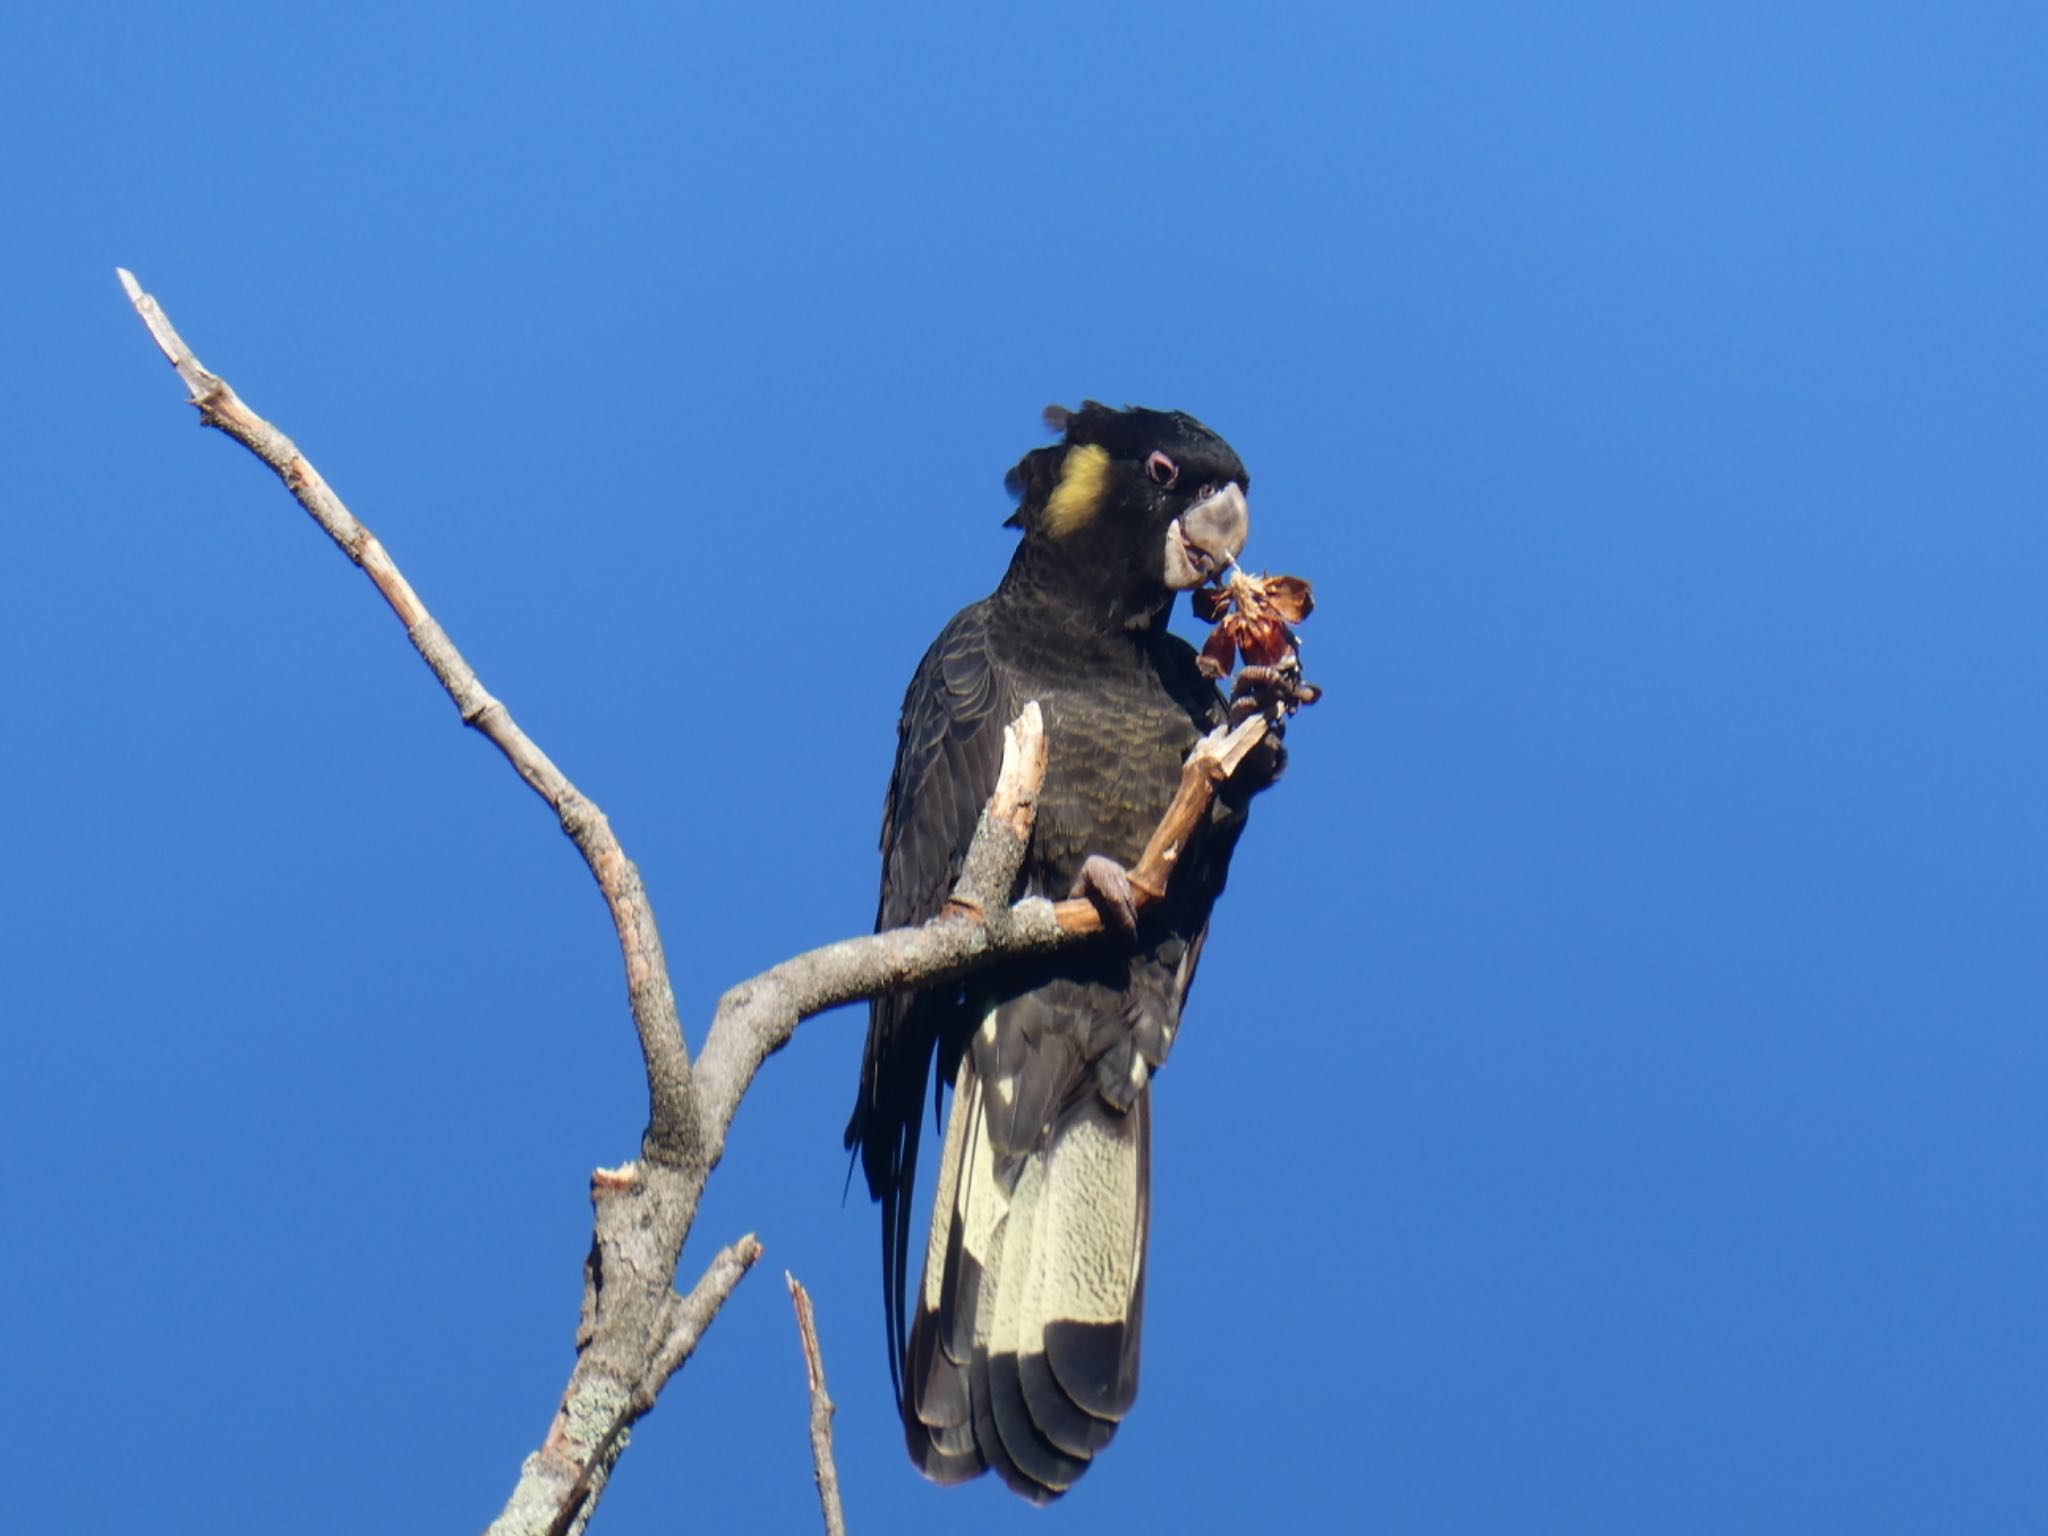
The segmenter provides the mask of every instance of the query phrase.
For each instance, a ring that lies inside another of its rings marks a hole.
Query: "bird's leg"
[[[1094,854],[1087,857],[1070,893],[1071,897],[1084,897],[1092,902],[1101,914],[1106,928],[1113,928],[1129,939],[1137,936],[1137,913],[1130,875],[1123,865],[1103,855]]]

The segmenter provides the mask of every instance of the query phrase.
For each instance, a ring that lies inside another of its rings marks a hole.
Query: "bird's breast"
[[[1049,752],[1031,859],[1038,886],[1051,895],[1065,895],[1089,854],[1103,854],[1128,866],[1136,863],[1177,788],[1183,760],[1199,736],[1193,721],[1152,672],[1103,679],[1045,675],[1029,678],[1017,697],[1038,699],[1045,714]]]

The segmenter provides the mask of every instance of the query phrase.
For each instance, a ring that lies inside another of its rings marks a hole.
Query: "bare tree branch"
[[[526,1460],[513,1496],[489,1531],[567,1533],[579,1531],[587,1524],[627,1439],[632,1422],[650,1409],[669,1377],[685,1362],[735,1286],[761,1255],[761,1245],[751,1233],[718,1253],[687,1298],[670,1293],[657,1327],[663,1331],[640,1379],[628,1382],[592,1377],[564,1396],[542,1447]],[[601,1169],[592,1179],[595,1199],[631,1187],[631,1177]],[[591,1265],[600,1263],[597,1253],[615,1244],[620,1223],[600,1221],[600,1235]]]
[[[810,1405],[809,1426],[815,1477],[827,1536],[845,1536],[846,1529],[832,1447],[831,1422],[836,1408],[829,1395],[812,1304],[807,1291],[791,1272],[785,1271],[785,1277],[793,1302],[805,1365]]]
[[[721,999],[694,1071],[686,1048],[655,920],[639,876],[599,808],[577,790],[484,687],[373,534],[355,518],[290,439],[247,407],[225,381],[202,366],[131,272],[117,268],[122,286],[156,343],[184,381],[204,425],[224,431],[271,468],[326,533],[378,588],[468,725],[482,732],[551,808],[593,873],[617,931],[648,1082],[649,1114],[640,1160],[593,1174],[594,1226],[574,1363],[544,1444],[528,1459],[491,1536],[572,1533],[587,1524],[633,1423],[645,1413],[762,1249],[750,1234],[719,1253],[686,1298],[673,1289],[676,1265],[737,1106],[763,1061],[788,1041],[799,1021],[844,1003],[963,975],[1000,957],[1051,950],[1101,931],[1101,916],[1089,901],[1008,900],[1030,835],[1046,761],[1042,718],[1035,702],[1007,730],[999,786],[983,816],[946,912],[923,926],[841,941],[801,954],[732,989]],[[1233,730],[1220,728],[1198,746],[1184,769],[1180,791],[1131,878],[1139,909],[1160,898],[1177,857],[1209,808],[1216,790],[1267,733],[1267,718],[1256,714]]]
[[[628,994],[648,1074],[650,1109],[646,1153],[650,1158],[687,1158],[702,1142],[695,1123],[689,1064],[656,925],[636,867],[626,856],[601,810],[580,792],[513,720],[505,706],[488,692],[373,534],[358,521],[287,435],[249,409],[225,381],[202,366],[157,304],[127,269],[117,269],[121,284],[156,343],[185,383],[204,425],[224,431],[274,471],[327,535],[372,581],[456,706],[464,723],[478,730],[501,751],[526,783],[552,807],[597,881],[617,930],[626,969]]]
[[[1003,767],[997,793],[983,814],[947,911],[925,925],[836,942],[791,958],[727,992],[720,1001],[695,1071],[704,1125],[719,1137],[765,1057],[784,1046],[801,1020],[848,1002],[961,976],[1003,957],[1052,951],[1102,931],[1101,913],[1086,899],[1007,901],[1026,847],[1044,768],[1042,717],[1034,701],[1006,731]],[[1160,898],[1177,857],[1207,813],[1220,784],[1269,733],[1268,718],[1256,714],[1234,728],[1220,727],[1198,743],[1183,768],[1181,786],[1131,877],[1135,905],[1141,911]]]

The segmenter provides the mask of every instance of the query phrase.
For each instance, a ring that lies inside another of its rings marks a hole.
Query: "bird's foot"
[[[1278,665],[1246,664],[1232,683],[1230,711],[1232,722],[1238,723],[1254,714],[1265,713],[1277,729],[1286,716],[1303,706],[1315,703],[1321,695],[1321,688],[1302,679],[1297,654],[1291,647]]]
[[[1095,854],[1086,859],[1070,893],[1074,897],[1084,897],[1092,902],[1102,917],[1105,927],[1121,932],[1126,938],[1135,938],[1137,933],[1137,912],[1134,892],[1129,873],[1123,865],[1103,855]]]

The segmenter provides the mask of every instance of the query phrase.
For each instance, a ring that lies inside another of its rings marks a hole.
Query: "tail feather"
[[[1053,1445],[1074,1458],[1087,1461],[1107,1445],[1117,1426],[1116,1421],[1099,1418],[1085,1411],[1059,1384],[1043,1354],[1029,1354],[1019,1358],[1019,1384],[1031,1417]]]
[[[1112,1436],[1136,1396],[1149,1196],[1149,1095],[1141,1092],[1125,1111],[1088,1089],[1062,1107],[1038,1148],[1021,1156],[1000,1149],[971,1052],[962,1054],[942,1153],[932,1229],[904,1362],[904,1418],[912,1459],[933,1480],[953,1483],[992,1467],[1014,1490],[1042,1503],[1070,1488]]]
[[[958,1077],[939,1165],[938,1184],[922,1279],[905,1351],[902,1410],[910,1456],[922,1472],[937,1483],[956,1483],[981,1474],[987,1463],[977,1447],[969,1373],[972,1355],[973,1297],[979,1288],[980,1259],[968,1250],[966,1200],[970,1153],[980,1137],[980,1095],[964,1062]],[[976,1233],[979,1252],[987,1252],[987,1234]],[[964,1309],[956,1304],[964,1290],[968,1303]]]
[[[1071,1243],[1072,1253],[1045,1267],[1043,1352],[1053,1378],[1080,1408],[1095,1418],[1115,1423],[1129,1411],[1137,1392],[1145,1253],[1149,1220],[1150,1094],[1140,1093],[1127,1113],[1119,1113],[1098,1097],[1091,1097],[1053,1146],[1048,1190],[1049,1220]]]
[[[987,1346],[986,1374],[992,1419],[1004,1448],[1032,1494],[1046,1489],[1046,1496],[1063,1492],[1087,1469],[1087,1461],[1064,1454],[1034,1418],[1020,1384],[1020,1359],[1042,1356],[1044,1317],[1038,1306],[1045,1289],[1045,1263],[1058,1257],[1046,1250],[1060,1239],[1045,1223],[1048,1156],[1027,1156],[1017,1180],[1005,1226],[1001,1277]],[[1019,1486],[1006,1472],[1004,1480]]]

